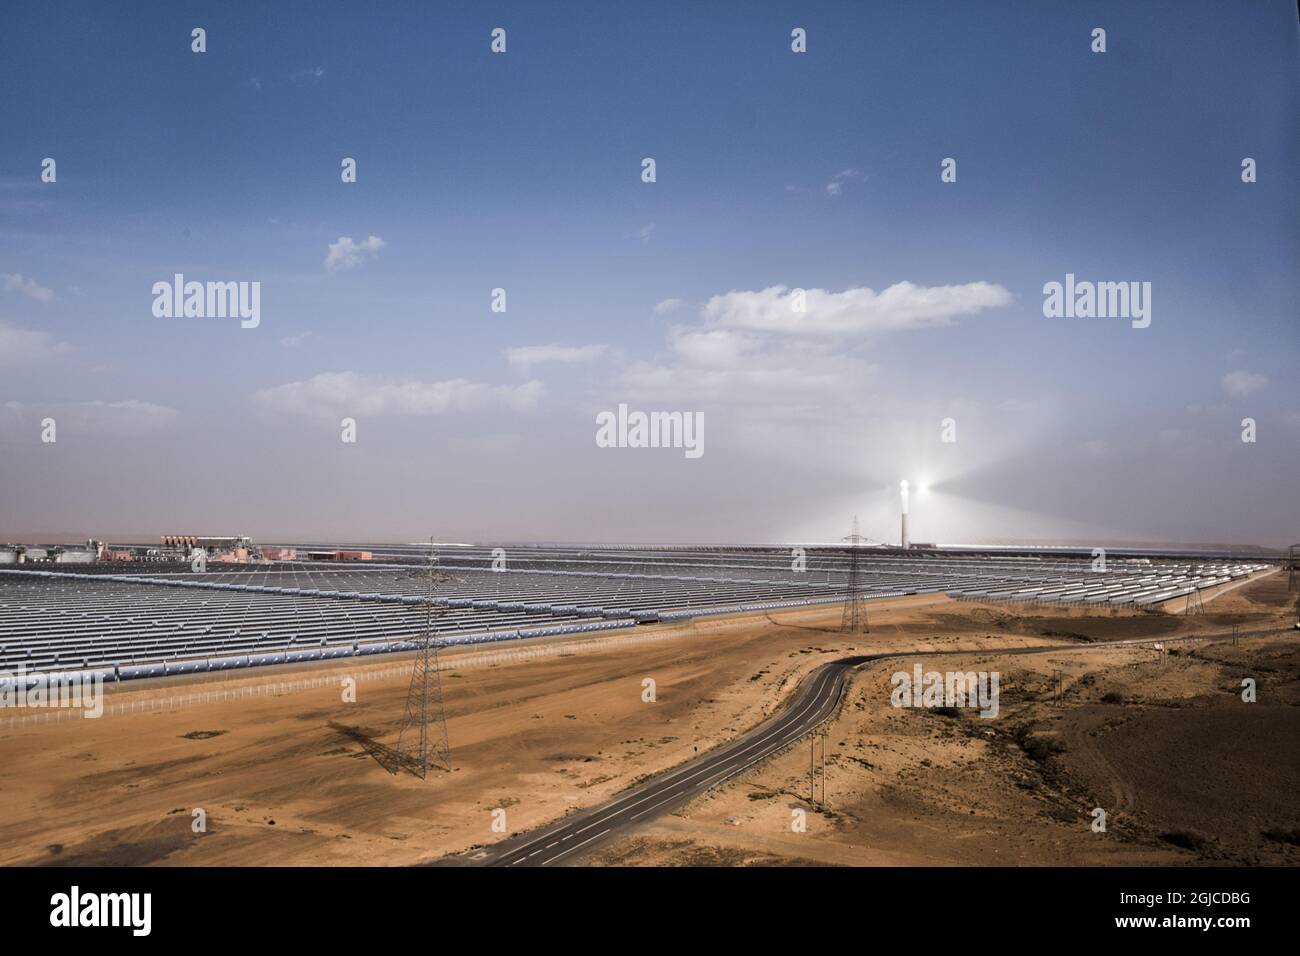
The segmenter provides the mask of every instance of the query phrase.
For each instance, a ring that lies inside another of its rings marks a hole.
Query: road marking
[[[813,699],[808,702],[791,720],[782,719],[778,726],[770,728],[768,732],[764,734],[744,748],[737,754],[730,755],[728,759],[733,759],[751,750],[756,746],[761,746],[767,739],[784,730],[792,720],[796,722],[802,719],[805,712],[815,704],[821,705],[816,696],[820,693],[826,678],[830,673],[829,669],[822,677],[813,693]],[[697,771],[679,782],[679,785],[686,783],[703,773],[706,773],[717,768],[717,761],[706,761],[704,766],[700,767]],[[656,797],[661,795],[665,791],[661,788],[656,792],[653,790],[640,800],[628,806],[625,810],[629,810]],[[629,818],[634,820],[655,807],[651,807]],[[594,821],[584,829],[588,829],[605,820]]]
[[[791,708],[780,714],[775,718],[779,725],[769,728],[768,733],[758,740],[751,742],[735,753],[727,752],[747,743],[744,737],[719,747],[711,756],[716,759],[721,759],[725,756],[728,759],[744,753],[771,733],[780,731],[791,718],[791,713],[795,704],[791,704]],[[691,761],[665,776],[649,782],[646,786],[652,789],[667,783],[673,780],[697,765],[697,761]],[[636,796],[646,791],[635,791],[606,806],[605,810],[610,811]],[[538,840],[544,839],[561,831],[566,825],[571,825],[571,823],[561,823],[549,832],[539,835]],[[822,675],[823,681],[835,667],[835,661],[830,664],[823,665],[823,670],[827,672]],[[594,821],[577,832],[581,832],[598,824]],[[754,733],[762,729],[763,725],[762,724],[749,733]],[[710,753],[699,758],[707,761],[710,757]],[[801,711],[794,719],[803,715]],[[843,670],[853,669],[844,666]],[[632,806],[639,805],[640,801]],[[805,704],[804,710],[808,709]]]
[[[798,727],[809,709],[819,713],[827,702],[819,698],[828,680],[835,684],[841,676],[860,665],[837,666],[836,661],[822,667],[820,677],[799,706],[799,700],[777,718],[777,722],[752,740],[742,738],[727,746],[721,748],[709,759],[707,754],[701,767],[694,760],[666,777],[651,782],[644,791],[633,793],[595,813],[587,825],[563,837],[564,840],[604,823],[608,823],[632,808],[667,793],[667,798],[629,818],[634,820],[657,807],[690,792],[679,790],[681,786],[703,773],[715,770],[720,762],[725,764],[721,774],[715,774],[699,792],[704,792],[726,776],[741,772],[784,746],[784,739],[769,747],[752,760],[737,768],[731,762],[758,747],[762,747],[772,738],[793,724]],[[601,833],[541,863],[545,865],[587,844],[610,830],[608,828]],[[579,821],[572,821],[567,824],[562,824],[519,849],[521,851]],[[697,765],[696,772],[668,787],[664,786]],[[614,809],[639,794],[643,798],[620,810]],[[751,734],[763,729],[761,725]],[[556,840],[546,847],[555,845]]]
[[[783,739],[765,749],[752,760],[738,767],[728,764],[722,768],[721,772],[709,779],[697,792],[706,792],[722,780],[735,776],[779,750],[784,746],[784,742],[791,736],[804,734],[821,720],[817,720],[808,726],[798,727]],[[646,809],[630,818],[634,820],[654,810],[673,799],[674,794],[666,800]],[[712,767],[706,767],[701,772],[716,768],[716,764]],[[776,728],[777,732],[785,727]],[[835,694],[836,700],[839,694]],[[825,706],[823,701],[821,706]]]
[[[566,855],[575,851],[610,832],[609,828],[579,844],[573,846],[563,852],[542,862],[543,867],[544,866],[561,858]]]

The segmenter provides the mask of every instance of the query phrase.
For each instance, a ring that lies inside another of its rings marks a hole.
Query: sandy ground
[[[816,751],[815,801],[809,799],[813,744],[802,740],[782,755],[599,853],[593,862],[618,865],[717,865],[1300,864],[1300,632],[1274,638],[1172,645],[1166,657],[1151,649],[1085,649],[1031,656],[979,654],[921,659],[926,670],[999,671],[1002,712],[988,720],[969,710],[943,711],[890,707],[891,673],[910,669],[914,661],[882,662],[860,671],[826,740],[826,806],[821,805],[820,749]],[[1198,618],[1150,617],[1145,624],[1173,633],[1294,622],[1294,594],[1287,596],[1285,575],[1277,574],[1223,594]],[[1090,621],[1021,618],[1019,628],[1113,640],[1143,621],[1130,618]],[[970,617],[1004,624],[1005,609],[963,605]],[[1257,681],[1257,703],[1243,703],[1241,681],[1248,676]],[[1093,810],[1106,811],[1106,833],[1093,832]],[[806,810],[806,831],[794,832],[793,811]],[[1063,694],[1055,699],[1058,672]]]
[[[387,771],[408,688],[405,675],[358,682],[356,703],[344,703],[339,685],[191,706],[169,712],[115,715],[43,726],[0,728],[0,758],[11,771],[0,777],[0,863],[409,864],[503,838],[491,829],[493,809],[505,809],[508,833],[539,825],[574,807],[598,803],[643,775],[667,768],[758,723],[802,675],[827,656],[850,652],[856,642],[795,627],[774,628],[762,619],[704,619],[691,624],[636,629],[634,640],[541,658],[514,660],[545,641],[502,645],[500,665],[452,667],[443,674],[454,771],[433,774],[428,781]],[[144,699],[358,672],[351,665],[311,671],[302,667],[222,682],[192,679],[128,684],[108,696],[109,707]],[[207,833],[192,833],[193,808],[207,812]],[[482,656],[480,648],[448,653],[449,664]],[[892,601],[900,616],[933,599]],[[656,701],[642,701],[645,678],[656,681]],[[393,671],[390,658],[365,670]]]
[[[927,648],[983,649],[1176,633],[1278,619],[1276,588],[1262,581],[1221,597],[1200,617],[992,608],[935,598],[903,599],[870,609],[871,634],[845,639],[836,607],[757,617],[704,619],[688,625],[638,627],[635,642],[525,659],[470,665],[476,651],[460,651],[443,674],[454,769],[423,780],[385,770],[405,701],[406,679],[401,674],[359,682],[357,702],[345,703],[334,685],[145,714],[107,715],[100,720],[0,729],[0,864],[410,864],[495,841],[493,810],[502,809],[511,834],[608,798],[646,774],[659,772],[756,724],[817,663],[846,653]],[[1212,840],[1198,849],[1234,862],[1250,851],[1291,862],[1295,848],[1283,840],[1239,846],[1224,837],[1247,823],[1223,823],[1223,808],[1242,807],[1253,828],[1295,827],[1296,760],[1279,761],[1279,741],[1297,739],[1273,684],[1294,688],[1294,658],[1249,660],[1241,666],[1276,667],[1249,726],[1229,707],[1200,707],[1221,675],[1205,649],[1158,664],[1127,666],[1151,651],[1090,651],[1047,657],[971,658],[1003,672],[1003,716],[992,722],[888,707],[888,666],[873,668],[855,682],[828,744],[830,815],[810,814],[807,834],[789,834],[789,810],[806,790],[808,753],[804,743],[600,855],[602,862],[693,863],[1153,862],[1188,857],[1155,834],[1160,828],[1191,827]],[[1272,803],[1225,788],[1195,826],[1178,815],[1189,791],[1170,785],[1158,796],[1161,766],[1184,767],[1199,753],[1196,783],[1215,769],[1266,781],[1277,793]],[[1012,728],[1022,723],[1066,740],[1068,749],[1039,763],[1028,757]],[[1093,800],[1112,807],[1110,834],[1079,840],[1079,806]],[[1107,711],[1128,719],[1100,738],[1109,766],[1088,755],[1088,723]],[[1065,706],[1039,702],[1041,673],[1070,668]],[[184,686],[125,686],[112,701],[232,685],[190,681]],[[1216,764],[1199,743],[1206,732],[1252,737]],[[260,682],[354,674],[354,664],[255,678]],[[1112,673],[1128,675],[1123,705],[1100,703]],[[1117,796],[1101,784],[1116,761],[1127,769]],[[1162,700],[1177,689],[1194,704],[1176,710]],[[1178,718],[1204,713],[1224,724],[1190,725]],[[206,810],[207,832],[192,832],[193,809]],[[1112,756],[1110,741],[1129,740],[1128,757]],[[645,678],[656,681],[657,700],[642,701]],[[394,670],[390,659],[369,670]]]

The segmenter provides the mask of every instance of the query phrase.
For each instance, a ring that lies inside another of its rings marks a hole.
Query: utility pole
[[[417,577],[423,592],[424,619],[422,631],[417,640],[417,648],[403,718],[400,726],[397,749],[401,759],[400,763],[421,779],[427,778],[430,764],[451,771],[451,759],[438,657],[439,642],[435,639],[435,598],[438,582],[447,578],[439,569],[434,541],[431,537],[429,554],[424,574]]]
[[[822,804],[824,810],[826,806],[826,739],[828,735],[828,731],[824,731],[821,735],[822,745],[821,749],[822,765]]]
[[[1296,608],[1297,626],[1300,627],[1300,544],[1292,544],[1288,550],[1288,592],[1297,592]]]
[[[810,735],[810,769],[809,773],[810,783],[810,805],[815,805],[816,801],[814,772],[815,772],[816,734]]]
[[[820,806],[822,810],[826,809],[826,739],[829,733],[828,729],[819,727],[812,730],[809,736],[810,744],[810,765],[809,774],[810,796],[810,806]],[[820,739],[821,781],[821,799],[819,804],[816,794],[816,771]]]
[[[866,613],[861,608],[862,599],[859,566],[859,550],[862,537],[858,532],[858,517],[854,515],[850,535],[843,539],[849,542],[848,551],[849,565],[841,627],[841,633],[869,633]]]

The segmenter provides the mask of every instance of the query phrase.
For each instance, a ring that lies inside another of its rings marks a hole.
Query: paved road
[[[656,777],[596,807],[566,816],[563,820],[540,830],[530,831],[464,855],[438,861],[443,864],[521,867],[564,865],[635,826],[663,814],[736,775],[787,746],[831,716],[837,708],[850,673],[865,663],[885,658],[1038,654],[1192,640],[1222,639],[1231,635],[1202,636],[1178,638],[1160,637],[1083,644],[884,653],[843,658],[822,665],[801,681],[788,705],[759,726],[735,740],[694,758],[683,766]],[[1254,631],[1251,636],[1272,631]]]
[[[793,742],[831,715],[838,705],[849,671],[868,661],[892,654],[841,658],[822,665],[800,683],[788,705],[763,724],[734,741],[713,750],[664,775],[658,776],[595,808],[573,814],[547,829],[525,833],[473,854],[465,861],[490,866],[547,866],[562,863],[604,841],[628,827],[661,814],[754,765]]]

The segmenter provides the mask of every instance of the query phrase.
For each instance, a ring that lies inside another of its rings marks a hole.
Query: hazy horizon
[[[824,539],[754,540],[683,540],[555,539],[513,540],[509,539],[437,540],[436,547],[443,548],[499,546],[518,547],[691,548],[753,547],[760,548],[795,546],[822,547],[848,547],[842,538]],[[1074,539],[992,539],[976,541],[912,541],[913,546],[923,545],[941,548],[1038,548],[1087,549],[1099,547],[1121,550],[1230,550],[1284,553],[1289,545],[1269,546],[1247,542]],[[346,547],[365,545],[414,547],[428,542],[415,537],[337,539],[317,536],[265,536],[243,530],[188,530],[184,533],[219,536],[248,534],[257,545],[274,546],[297,544]],[[92,539],[105,541],[111,545],[146,545],[156,543],[160,534],[83,534],[48,532],[0,532],[0,545],[78,545]],[[898,540],[877,541],[863,542],[863,547],[898,547]]]

